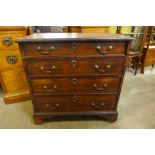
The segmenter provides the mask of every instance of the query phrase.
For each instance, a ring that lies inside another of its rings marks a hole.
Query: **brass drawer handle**
[[[61,106],[58,104],[58,103],[54,105],[56,106],[51,106],[48,104],[46,104],[46,107],[51,110],[54,110],[59,108]]]
[[[94,107],[96,105],[95,102],[92,102],[91,105],[92,106]]]
[[[99,53],[103,54],[107,54],[107,51],[102,51],[102,50],[101,46],[97,45],[99,46],[96,46],[96,49]]]
[[[2,38],[2,41],[3,45],[8,46],[12,45],[13,41],[11,37],[6,37]]]
[[[50,69],[51,70],[45,70],[44,66],[41,66],[40,69],[42,72],[47,73],[52,73],[52,71],[56,69],[56,66],[54,65],[52,65]]]
[[[38,51],[41,51],[42,49],[39,45],[37,48]]]
[[[9,64],[16,64],[18,60],[16,56],[15,56],[9,55],[11,56],[7,56],[6,58]]]
[[[52,51],[55,50],[55,46],[51,46],[49,50],[50,51],[44,51],[40,45],[39,47],[38,45],[37,50],[40,54],[48,54]]]
[[[38,45],[37,50],[40,54],[49,54],[51,52],[49,51],[43,51],[41,47],[39,46]]]
[[[103,102],[99,104],[94,103],[96,102],[91,102],[91,106],[96,109],[98,109],[104,107],[105,103]]]
[[[53,92],[56,88],[57,90],[57,84],[55,84],[50,88],[52,89],[48,89],[48,87],[49,86],[45,85],[42,87],[48,92]]]
[[[99,65],[94,65],[94,68],[99,72],[107,72],[111,67],[111,65],[107,65],[105,69],[100,69]]]
[[[56,46],[51,46],[50,49],[50,51],[53,50],[57,49],[54,47]]]
[[[104,84],[102,85],[104,86],[98,86],[97,84],[93,84],[93,86],[96,90],[101,91],[102,91],[106,88],[107,88],[108,85],[106,83]]]
[[[108,47],[109,50],[112,50],[113,48],[112,44],[111,46],[110,44]]]

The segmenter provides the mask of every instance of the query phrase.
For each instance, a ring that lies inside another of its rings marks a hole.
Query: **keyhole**
[[[77,79],[73,79],[72,82],[73,80],[73,85],[76,85],[77,83]]]

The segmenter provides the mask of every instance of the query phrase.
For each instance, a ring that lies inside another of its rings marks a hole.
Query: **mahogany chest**
[[[101,117],[112,122],[116,120],[118,114],[117,109],[120,93],[125,71],[125,67],[127,62],[127,57],[132,38],[117,34],[91,33],[42,33],[38,34],[34,34],[18,40],[19,45],[30,90],[34,109],[34,120],[36,124],[40,124],[47,118],[51,118],[55,116],[92,115]]]

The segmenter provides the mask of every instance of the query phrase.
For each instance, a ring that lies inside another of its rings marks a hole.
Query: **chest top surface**
[[[27,36],[23,38],[20,38],[16,41],[20,43],[29,42],[47,42],[56,41],[54,42],[61,41],[130,41],[134,39],[131,37],[119,34],[103,33],[34,33],[34,34]]]

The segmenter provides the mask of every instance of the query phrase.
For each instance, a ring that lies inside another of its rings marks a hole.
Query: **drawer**
[[[6,32],[2,33],[0,33],[0,49],[2,50],[4,50],[7,49],[5,50],[10,49],[18,49],[19,47],[18,48],[18,43],[14,41],[18,40],[17,39],[22,37],[26,35],[26,31],[16,33],[18,32],[15,33],[11,33],[7,32],[6,34]]]
[[[33,97],[33,102],[35,107],[35,111],[38,112],[63,112],[86,111],[105,111],[103,110],[109,111],[107,110],[111,111],[115,109],[114,108],[116,101],[116,96],[114,95],[90,95],[92,96],[84,95],[80,95],[76,96],[57,96],[47,97],[37,96]]]
[[[88,96],[82,95],[84,96],[80,95],[82,96],[75,96],[71,97],[73,98],[72,104],[76,105],[75,106],[75,111],[102,111],[106,110],[107,111],[115,110],[114,109],[116,102],[116,97],[118,96],[112,95],[94,95]]]
[[[54,60],[50,59],[46,60],[40,59],[41,60],[36,59],[26,60],[25,61],[27,68],[28,74],[34,76],[39,76],[58,75],[63,75],[61,74],[67,75],[71,75],[75,74],[79,75],[94,74],[102,74],[100,75],[109,74],[120,74],[122,71],[123,67],[124,59],[108,59],[110,60],[104,59],[95,59],[91,58],[93,59],[75,59],[65,60],[67,59],[59,60]]]
[[[60,56],[72,56],[77,55],[75,56],[81,55],[79,56],[92,55],[111,55],[120,54],[124,54],[125,50],[125,42],[68,42],[64,43],[56,42],[54,43],[28,43],[23,45],[24,53],[25,56],[39,56],[43,55]]]
[[[20,65],[22,65],[22,62],[20,53],[18,49],[16,50],[5,50],[1,51],[0,49],[0,60],[1,58],[0,63],[0,69],[3,69],[14,68]]]
[[[22,96],[18,98],[23,98],[24,98],[26,92],[27,94],[28,90],[28,86],[23,66],[19,66],[9,70],[5,69],[7,70],[2,70],[0,73],[1,82],[3,90],[4,96],[4,98],[8,99],[9,101],[11,100],[17,102],[18,99],[17,95],[18,96]]]
[[[72,112],[73,110],[72,97],[64,96],[54,96],[50,97],[48,96],[44,97],[38,96],[34,96],[36,97],[33,97],[34,108],[35,112]]]
[[[78,93],[114,93],[118,92],[118,90],[120,82],[120,78],[116,76],[112,77],[97,77],[92,76],[88,77],[84,77],[80,78],[79,77],[61,78],[57,78],[47,79],[48,78],[41,79],[32,79],[31,81],[33,94],[46,94],[50,95],[59,94],[72,94],[73,92]]]

